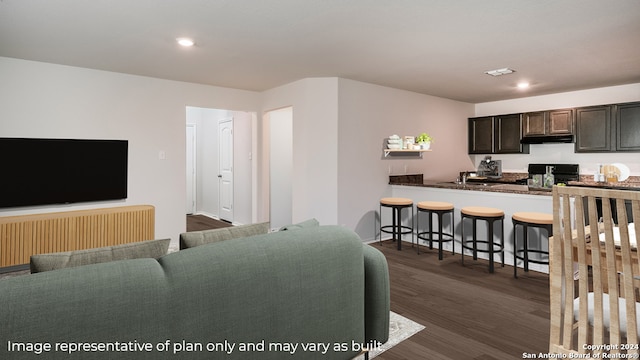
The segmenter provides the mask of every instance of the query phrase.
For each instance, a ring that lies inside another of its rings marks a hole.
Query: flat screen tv
[[[47,139],[40,138],[0,138],[0,208],[74,203],[126,199],[127,195],[128,141],[124,140]]]

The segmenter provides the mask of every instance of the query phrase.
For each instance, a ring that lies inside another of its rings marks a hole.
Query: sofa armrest
[[[378,250],[369,245],[363,244],[364,263],[365,271],[365,341],[368,342],[375,340],[385,344],[388,340],[389,336],[390,308],[390,290],[388,266],[385,256]]]

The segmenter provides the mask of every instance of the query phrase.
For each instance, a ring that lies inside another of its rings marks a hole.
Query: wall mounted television
[[[127,199],[128,152],[128,141],[124,140],[17,138],[0,138],[0,208],[76,203]]]

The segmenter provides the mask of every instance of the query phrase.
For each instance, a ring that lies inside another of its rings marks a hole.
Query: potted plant
[[[431,136],[427,133],[423,133],[416,137],[415,141],[420,145],[422,149],[427,150],[430,148],[430,145],[433,140]]]

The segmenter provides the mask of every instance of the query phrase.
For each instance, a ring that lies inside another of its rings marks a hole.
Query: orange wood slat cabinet
[[[0,217],[0,267],[28,264],[30,256],[35,254],[68,251],[109,246],[154,239],[155,225],[155,208],[150,205],[137,205],[108,208],[50,213],[16,216]]]

